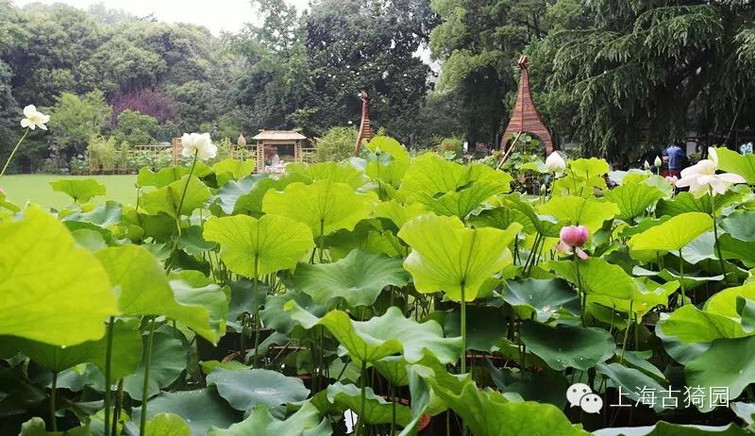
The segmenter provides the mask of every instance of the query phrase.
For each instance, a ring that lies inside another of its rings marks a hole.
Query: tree
[[[542,41],[531,48],[533,63],[533,83],[545,83],[540,89],[546,91],[544,113],[556,122],[560,131],[580,138],[585,153],[610,156],[617,162],[628,162],[646,144],[658,146],[685,139],[689,130],[722,132],[723,139],[731,128],[753,126],[755,101],[752,83],[755,75],[755,6],[752,2],[690,1],[631,2],[568,0],[560,3],[548,13],[554,24],[554,30]]]
[[[515,62],[527,45],[547,35],[550,25],[545,12],[556,0],[472,0],[465,2],[454,0],[432,0],[432,8],[440,16],[441,24],[434,28],[430,40],[430,47],[434,57],[443,61],[440,90],[454,90],[462,110],[467,139],[471,145],[480,142],[497,146],[499,135],[505,127],[507,115],[515,100],[518,73]]]
[[[51,109],[50,131],[51,151],[56,154],[64,154],[66,163],[70,156],[82,153],[86,150],[89,139],[94,135],[100,134],[103,128],[112,117],[112,108],[106,103],[103,92],[96,90],[88,93],[82,98],[72,93],[63,93],[56,100],[55,104]]]
[[[358,93],[364,89],[370,96],[371,117],[375,124],[386,128],[389,134],[402,133],[393,127],[417,111],[428,89],[427,82],[430,69],[416,54],[421,47],[427,44],[430,31],[436,19],[426,0],[321,0],[312,4],[310,14],[304,18],[306,30],[306,48],[314,78],[312,90],[308,94],[306,107],[313,110],[314,128],[320,132],[332,125],[345,125],[350,121],[358,124],[361,104]]]
[[[32,104],[39,106],[51,105],[57,96],[64,92],[84,93],[95,88],[96,78],[91,73],[88,58],[98,45],[100,36],[96,22],[85,12],[62,4],[47,6],[37,3],[23,9],[20,14],[21,29],[15,42],[5,57],[13,72],[14,97],[23,105]]]
[[[308,59],[304,48],[301,29],[295,6],[287,4],[284,0],[257,0],[253,3],[258,8],[263,18],[262,26],[248,25],[242,32],[229,40],[234,52],[241,56],[246,66],[235,80],[230,97],[245,118],[240,121],[247,131],[255,131],[260,128],[283,129],[292,127],[289,116],[299,110],[310,87],[311,73]]]
[[[113,131],[113,135],[119,143],[125,142],[130,145],[148,145],[155,141],[155,136],[158,132],[160,127],[158,120],[151,116],[140,113],[140,112],[127,109],[121,112],[117,118],[117,128]]]

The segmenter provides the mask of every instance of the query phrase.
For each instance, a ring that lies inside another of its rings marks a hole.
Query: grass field
[[[38,174],[33,175],[16,175],[4,176],[0,181],[0,185],[4,189],[7,199],[21,206],[29,202],[52,208],[62,208],[73,203],[72,199],[65,194],[53,191],[48,182],[61,179],[90,178],[95,179],[106,186],[107,196],[94,197],[91,202],[102,203],[108,198],[126,204],[134,204],[136,200],[136,175],[74,176]]]

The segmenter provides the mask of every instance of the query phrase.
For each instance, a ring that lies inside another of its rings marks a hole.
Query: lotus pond
[[[255,163],[227,161],[139,172],[135,204],[113,202],[99,181],[83,179],[54,182],[50,189],[70,195],[70,206],[16,205],[0,195],[0,434],[141,435],[405,435],[752,434],[755,409],[755,158],[716,148],[686,183],[692,191],[682,192],[664,178],[647,171],[611,172],[604,159],[571,159],[553,175],[544,161],[502,171],[481,161],[463,165],[430,152],[413,158],[394,140],[380,136],[369,143],[361,158],[342,163],[290,164],[283,175],[251,175]]]

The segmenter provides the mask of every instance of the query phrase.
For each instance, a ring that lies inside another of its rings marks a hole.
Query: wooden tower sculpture
[[[546,156],[554,151],[552,139],[550,133],[534,103],[530,93],[530,84],[528,70],[528,57],[523,55],[519,59],[518,64],[521,70],[521,75],[516,103],[510,121],[502,138],[501,143],[501,149],[504,150],[508,140],[521,132],[526,132],[538,136],[545,146]]]
[[[373,133],[371,129],[369,116],[368,97],[367,92],[363,91],[360,94],[360,98],[362,102],[362,114],[358,137],[357,138],[354,151],[354,156],[359,157],[361,149],[361,145],[364,140],[368,141],[372,139]]]

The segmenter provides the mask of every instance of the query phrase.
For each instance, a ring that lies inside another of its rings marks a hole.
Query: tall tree
[[[472,144],[482,142],[491,145],[497,145],[499,135],[503,130],[509,109],[513,105],[516,91],[516,60],[527,45],[547,35],[551,25],[546,16],[546,9],[556,0],[431,0],[432,8],[441,17],[441,23],[433,30],[430,45],[434,57],[443,61],[440,89],[454,89],[463,109],[467,140]]]
[[[642,144],[658,146],[674,141],[682,141],[689,130],[722,132],[724,138],[732,127],[754,127],[755,88],[752,84],[755,72],[755,3],[738,1],[661,1],[563,0],[549,14],[555,29],[541,42],[532,47],[533,65],[541,65],[533,74],[547,79],[544,112],[558,124],[558,130],[580,138],[585,153],[610,156],[617,161],[629,161]]]
[[[350,121],[358,123],[361,103],[357,95],[362,89],[371,96],[371,117],[376,124],[387,128],[389,133],[400,133],[399,123],[417,110],[428,89],[427,82],[430,69],[418,56],[419,50],[427,44],[430,32],[437,18],[430,9],[427,0],[321,0],[311,5],[311,13],[305,18],[307,50],[315,79],[307,104],[313,111],[316,129],[321,130],[332,125],[344,125]]]

